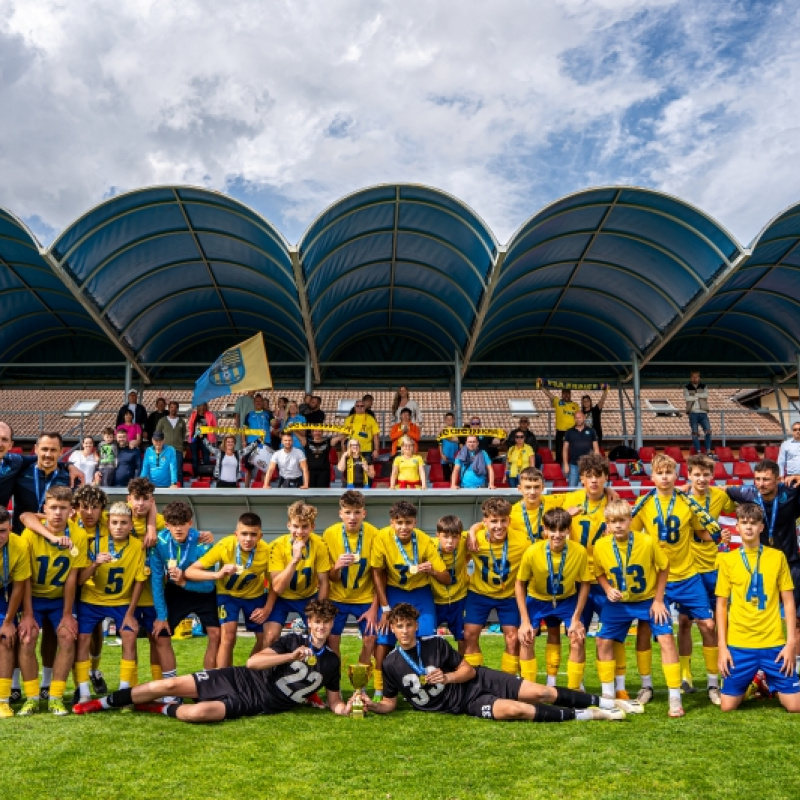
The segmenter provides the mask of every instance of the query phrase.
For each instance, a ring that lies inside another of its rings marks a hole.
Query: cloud
[[[563,0],[557,3],[408,0],[404,3],[333,0],[326,2],[189,2],[173,4],[128,0],[66,4],[52,0],[16,0],[0,12],[0,204],[29,221],[44,240],[109,194],[157,183],[191,183],[232,192],[268,217],[294,242],[322,208],[347,193],[378,182],[421,181],[457,195],[485,218],[501,241],[544,204],[565,193],[600,183],[638,183],[672,192],[706,209],[746,241],[779,208],[800,199],[800,147],[795,124],[800,58],[791,36],[799,14],[792,4],[699,4],[674,0]]]

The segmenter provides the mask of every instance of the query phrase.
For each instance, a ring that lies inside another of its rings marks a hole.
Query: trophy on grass
[[[347,666],[347,671],[348,677],[355,691],[354,695],[351,699],[351,708],[350,717],[356,719],[363,719],[365,705],[363,697],[363,691],[370,679],[373,668],[371,664],[360,664],[351,664]]]

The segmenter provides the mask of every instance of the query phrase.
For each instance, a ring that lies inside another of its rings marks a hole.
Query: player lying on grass
[[[304,608],[310,634],[289,633],[281,637],[270,646],[249,658],[246,667],[227,667],[148,683],[129,689],[120,690],[100,699],[78,704],[72,710],[77,714],[86,714],[133,705],[136,710],[163,714],[189,723],[214,722],[246,716],[282,713],[300,705],[321,686],[326,689],[328,706],[334,713],[344,716],[349,714],[350,704],[343,701],[340,694],[340,658],[326,645],[338,609],[330,601],[313,599]],[[158,703],[165,695],[196,700],[191,704]]]
[[[634,710],[626,701],[608,699],[582,692],[542,685],[499,671],[483,667],[473,667],[441,637],[417,638],[419,612],[411,604],[401,603],[389,612],[388,619],[398,645],[384,660],[384,697],[378,703],[364,696],[367,709],[375,713],[388,714],[396,709],[398,694],[402,694],[415,710],[441,713],[464,714],[481,718],[512,721],[559,722],[574,720],[623,720],[627,709]]]

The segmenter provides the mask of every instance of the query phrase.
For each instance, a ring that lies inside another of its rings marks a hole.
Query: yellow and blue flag
[[[196,382],[192,402],[194,406],[217,397],[254,390],[272,388],[272,381],[262,332],[234,347],[226,350]]]

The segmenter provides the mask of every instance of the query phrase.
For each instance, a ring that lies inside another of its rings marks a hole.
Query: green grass
[[[686,718],[667,719],[666,694],[655,657],[656,698],[644,714],[621,723],[574,723],[562,724],[498,723],[462,717],[415,713],[406,706],[391,716],[354,721],[306,707],[281,716],[253,718],[207,726],[191,726],[161,716],[112,712],[90,716],[16,718],[0,722],[0,797],[4,800],[79,798],[182,800],[186,798],[280,798],[331,800],[335,798],[437,799],[614,798],[797,798],[800,784],[800,764],[796,754],[800,719],[784,713],[776,701],[748,703],[742,711],[724,716],[709,704],[703,692],[685,698]],[[180,672],[201,668],[204,639],[176,643]],[[118,681],[119,649],[106,648],[102,666],[111,687]],[[488,666],[500,665],[501,636],[487,636],[484,647]],[[356,638],[344,638],[345,661],[355,661],[359,647]],[[589,690],[599,687],[591,654],[586,675]],[[239,641],[236,663],[244,662],[253,639]],[[629,658],[629,687],[639,688],[632,649]],[[695,646],[694,675],[703,675],[700,646]],[[146,651],[140,647],[140,660],[147,663]]]

